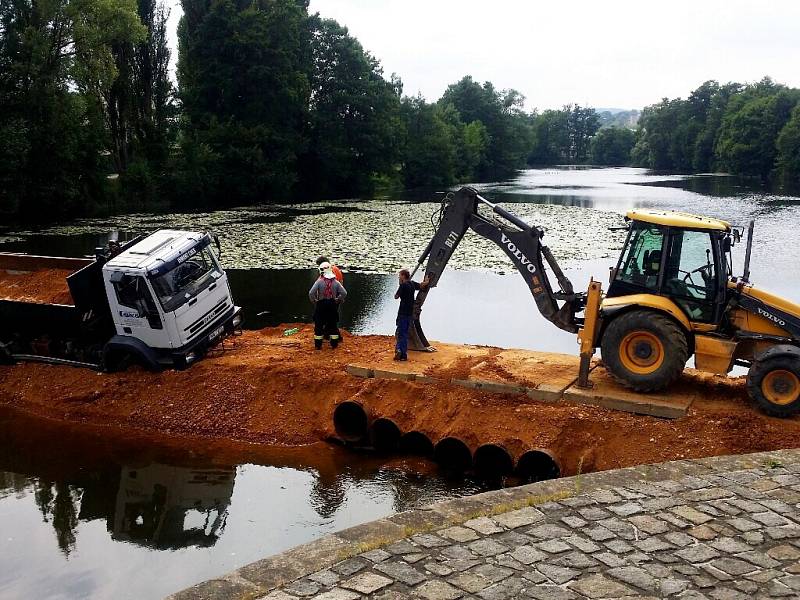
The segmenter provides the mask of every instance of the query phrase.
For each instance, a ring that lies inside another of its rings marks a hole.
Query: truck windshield
[[[221,272],[208,246],[193,256],[162,275],[152,279],[152,284],[165,312],[172,312],[190,300],[220,277]]]

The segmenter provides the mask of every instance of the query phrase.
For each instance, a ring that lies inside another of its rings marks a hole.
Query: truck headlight
[[[234,327],[238,327],[242,323],[242,319],[241,315],[237,313],[232,320],[232,324]]]
[[[195,352],[188,352],[190,353],[186,354],[185,359],[187,365],[192,363],[193,362],[197,359],[197,356]]]

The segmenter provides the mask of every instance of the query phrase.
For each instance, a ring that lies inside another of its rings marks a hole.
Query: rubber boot
[[[331,337],[330,342],[330,343],[332,349],[336,349],[340,341],[338,337]]]
[[[316,339],[314,340],[315,350],[320,350],[322,349],[323,341],[322,339]]]

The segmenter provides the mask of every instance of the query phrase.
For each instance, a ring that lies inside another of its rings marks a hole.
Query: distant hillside
[[[631,110],[608,108],[599,108],[595,109],[598,114],[601,128],[616,127],[635,128],[638,122],[641,112],[635,109]]]

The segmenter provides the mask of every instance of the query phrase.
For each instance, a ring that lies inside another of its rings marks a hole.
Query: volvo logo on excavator
[[[501,234],[501,240],[508,250],[526,269],[526,270],[532,274],[536,274],[536,267],[516,246],[505,234]]]
[[[786,327],[786,322],[778,317],[766,311],[759,307],[757,307],[757,310],[760,315],[774,322],[782,327]]]

